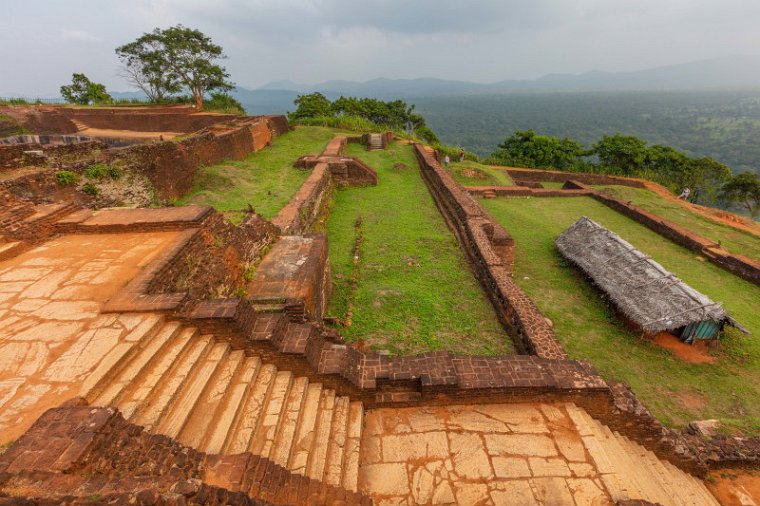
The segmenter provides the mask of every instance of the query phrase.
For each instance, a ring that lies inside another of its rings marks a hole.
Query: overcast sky
[[[399,78],[435,77],[483,82],[535,78],[548,73],[580,73],[590,70],[627,71],[737,54],[760,55],[760,0],[245,0],[0,0],[0,96],[23,94],[27,96],[56,94],[59,86],[69,81],[73,72],[82,72],[116,92],[129,89],[120,76],[114,48],[156,27],[166,27],[179,23],[201,30],[223,47],[229,58],[224,62],[236,85],[254,87],[276,80],[287,79],[302,83],[314,83],[332,79],[367,80],[378,77]]]

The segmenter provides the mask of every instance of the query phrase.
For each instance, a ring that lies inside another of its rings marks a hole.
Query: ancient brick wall
[[[27,165],[29,160],[24,156],[24,151],[43,151],[45,157],[56,159],[67,157],[77,158],[85,156],[93,151],[107,148],[104,143],[96,140],[92,140],[70,144],[47,144],[31,143],[9,144],[0,144],[0,169],[12,169]]]
[[[318,163],[312,170],[311,174],[288,203],[271,221],[280,231],[281,235],[301,235],[312,231],[317,223],[325,217],[327,207],[330,200],[330,195],[334,188],[332,175],[327,163]]]
[[[129,423],[114,408],[91,408],[82,399],[70,401],[63,406],[46,411],[25,434],[0,456],[0,488],[25,492],[25,496],[36,499],[82,498],[86,504],[205,504],[275,505],[314,504],[372,505],[368,497],[295,474],[269,460],[247,452],[235,455],[210,455],[189,448],[166,436],[149,434],[140,427]]]
[[[259,262],[262,254],[274,240],[276,232],[272,226],[257,215],[251,215],[238,227],[227,222],[220,213],[214,212],[204,220],[200,232],[184,245],[182,249],[167,260],[155,274],[147,288],[147,294],[155,294],[184,292],[192,299],[215,298],[231,296],[245,285],[244,273],[248,265]]]
[[[60,114],[87,127],[99,129],[138,131],[147,132],[170,132],[191,133],[213,125],[243,118],[239,115],[224,115],[213,113],[194,112],[192,108],[156,108],[152,107],[140,108],[71,108],[63,107],[59,109]]]
[[[131,170],[147,177],[155,187],[162,199],[167,200],[180,197],[191,189],[194,175],[200,166],[213,164],[229,159],[241,159],[251,152],[262,149],[271,141],[271,137],[261,133],[261,126],[249,123],[244,123],[224,132],[205,132],[180,141],[166,141],[109,150],[106,154],[108,161],[123,160]]]
[[[592,197],[613,209],[644,225],[648,228],[682,246],[703,255],[710,261],[730,272],[760,286],[760,262],[742,255],[734,254],[721,249],[719,244],[678,225],[636,206],[599,192],[592,192]]]
[[[438,205],[458,236],[461,244],[469,258],[477,276],[495,308],[500,319],[517,338],[516,344],[527,352],[546,358],[565,358],[566,354],[557,341],[549,324],[533,303],[511,279],[511,267],[493,246],[512,247],[513,241],[506,231],[454,180],[448,172],[441,168],[433,153],[427,151],[420,145],[415,145],[415,151],[424,176]]]
[[[572,179],[590,185],[620,185],[641,188],[645,188],[645,184],[640,180],[633,178],[601,174],[578,173],[537,169],[515,168],[504,168],[513,180],[517,180],[531,182],[564,182]]]
[[[59,111],[60,108],[48,106],[0,106],[0,112],[9,115],[15,119],[27,130],[39,134],[75,134],[78,130],[77,126],[68,118]]]

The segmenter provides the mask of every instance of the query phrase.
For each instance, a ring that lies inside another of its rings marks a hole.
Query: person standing
[[[460,150],[459,157],[459,161],[460,163],[464,161],[465,159],[465,154],[464,150]]]
[[[450,158],[448,154],[447,153],[444,157],[444,164],[447,168],[450,162]]]
[[[688,200],[688,198],[690,194],[690,189],[689,187],[685,187],[682,192],[678,197],[679,199]]]

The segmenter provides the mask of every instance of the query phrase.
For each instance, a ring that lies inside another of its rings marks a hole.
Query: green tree
[[[210,38],[198,30],[185,27],[180,24],[163,30],[158,28],[150,33],[146,33],[131,43],[118,47],[116,51],[131,78],[131,82],[145,91],[143,87],[149,90],[154,99],[164,97],[183,88],[189,91],[198,109],[203,109],[204,95],[213,91],[224,92],[234,88],[224,67],[214,61],[226,58],[221,47],[213,43]]]
[[[646,146],[646,141],[632,136],[624,136],[616,132],[613,136],[604,135],[592,148],[590,153],[598,156],[600,165],[619,169],[624,175],[632,175],[638,172],[644,168],[648,152]]]
[[[715,204],[721,187],[731,178],[732,174],[730,168],[723,164],[709,157],[694,159],[689,159],[683,175],[680,181],[681,186],[691,188],[694,201],[706,204]]]
[[[720,197],[727,202],[737,204],[745,208],[754,220],[760,213],[760,178],[756,173],[748,172],[744,172],[730,178],[723,186],[720,193]]]
[[[319,117],[333,117],[333,112],[332,105],[329,99],[319,92],[297,96],[293,103],[297,106],[297,110],[289,114],[289,119],[294,120]]]
[[[112,101],[112,97],[107,93],[105,85],[92,82],[86,75],[79,73],[72,74],[72,84],[61,86],[60,92],[64,99],[71,103],[86,105],[92,103],[108,103]]]
[[[490,155],[508,165],[523,166],[537,168],[552,168],[563,169],[574,164],[583,153],[583,147],[573,140],[568,138],[561,139],[551,136],[539,135],[533,130],[517,131],[498,146],[499,150]]]
[[[122,76],[126,78],[129,83],[143,92],[151,102],[161,102],[173,94],[178,93],[182,88],[178,75],[171,71],[166,61],[166,56],[163,43],[160,36],[160,32],[157,28],[152,34],[145,34],[134,41],[116,48],[115,52],[122,64],[123,71]]]

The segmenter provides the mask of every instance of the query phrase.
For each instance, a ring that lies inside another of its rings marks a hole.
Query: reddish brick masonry
[[[24,490],[28,499],[49,499],[52,503],[65,497],[84,499],[85,504],[202,504],[281,505],[305,504],[322,505],[372,505],[368,497],[292,473],[267,459],[245,453],[234,455],[209,455],[184,446],[165,436],[147,434],[141,427],[130,424],[113,408],[94,408],[86,406],[83,400],[73,400],[43,414],[28,431],[0,456],[0,490]]]
[[[500,249],[513,248],[513,240],[508,234],[439,164],[433,152],[417,144],[415,150],[423,175],[439,208],[453,229],[470,260],[476,274],[497,311],[498,316],[516,338],[516,344],[528,352],[543,358],[567,358],[566,354],[557,341],[547,320],[539,311],[533,303],[511,279],[511,263],[505,262],[504,256],[499,255]]]

